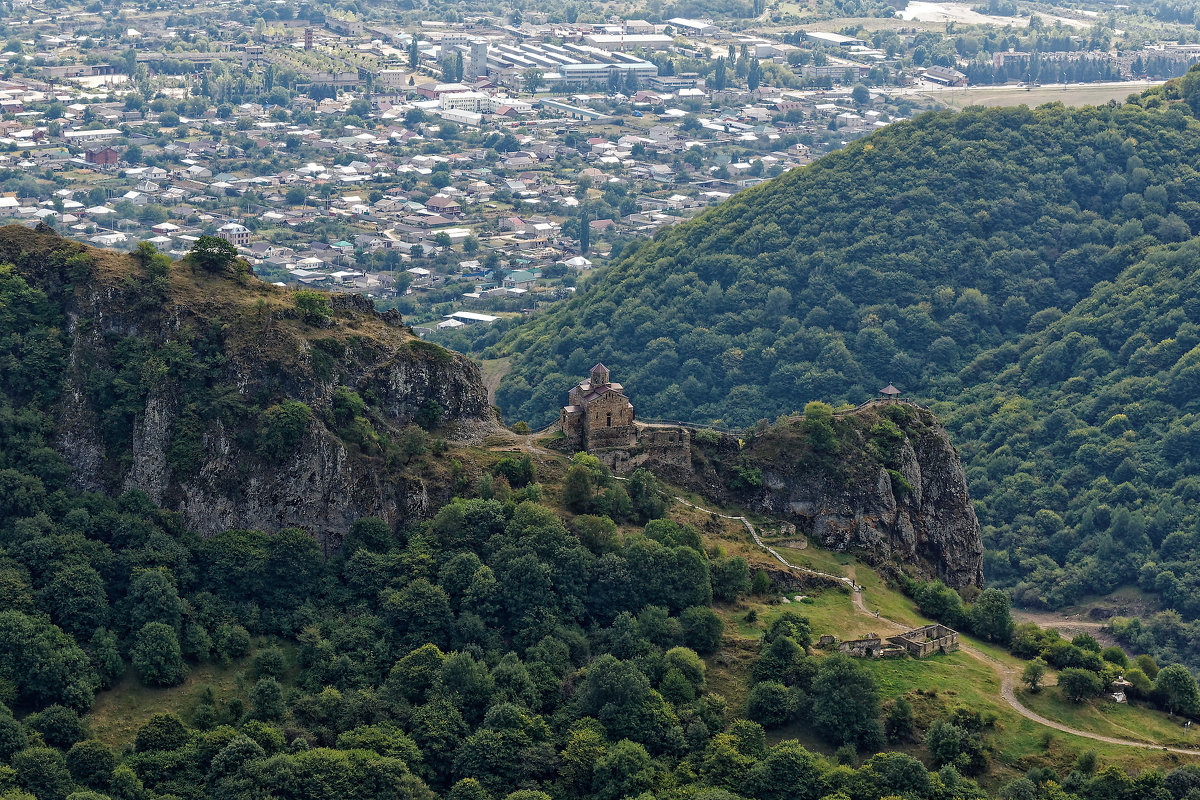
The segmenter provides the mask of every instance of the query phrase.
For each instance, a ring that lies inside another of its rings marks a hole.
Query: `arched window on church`
[[[612,427],[612,416],[611,412],[606,415],[606,427]]]

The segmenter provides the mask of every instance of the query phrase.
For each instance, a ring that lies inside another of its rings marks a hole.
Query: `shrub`
[[[1086,698],[1098,695],[1103,688],[1101,678],[1095,673],[1084,669],[1069,667],[1060,671],[1058,678],[1058,683],[1060,690],[1064,697],[1074,702],[1081,702]]]
[[[276,646],[262,648],[255,655],[253,662],[254,673],[256,677],[260,678],[264,677],[281,678],[286,670],[286,657],[282,649]]]
[[[493,466],[492,471],[494,475],[503,475],[512,488],[522,488],[534,480],[535,476],[535,468],[531,458],[527,453],[518,458],[509,456],[502,459]]]
[[[748,468],[741,465],[733,466],[734,474],[728,481],[730,489],[736,492],[749,492],[760,488],[763,484],[763,476],[761,470],[757,468]]]
[[[710,608],[702,606],[695,606],[684,609],[680,615],[680,620],[685,644],[692,649],[701,654],[710,654],[716,651],[721,643],[724,630],[724,625],[720,617]]]
[[[293,453],[301,442],[312,417],[312,409],[301,401],[288,400],[270,407],[262,415],[262,426],[257,447],[259,454],[265,458],[279,458]]]
[[[1045,663],[1039,658],[1028,663],[1025,667],[1022,673],[1021,680],[1028,685],[1030,691],[1034,693],[1040,692],[1041,688],[1041,682],[1044,677],[1046,669]]]
[[[150,720],[138,731],[135,742],[135,750],[140,753],[159,751],[170,751],[178,749],[188,742],[189,735],[184,725],[173,713],[159,713],[152,716]]]
[[[427,430],[432,430],[440,425],[444,417],[445,412],[441,405],[433,398],[427,398],[422,404],[414,418],[414,422],[421,427]]]
[[[1128,666],[1128,658],[1124,651],[1120,647],[1112,646],[1104,649],[1101,653],[1101,658],[1107,662],[1122,667]]]
[[[60,705],[52,705],[28,717],[26,723],[30,728],[40,733],[45,743],[61,750],[66,750],[76,743],[86,738],[87,732],[77,712]]]
[[[237,262],[237,248],[231,243],[218,237],[205,235],[198,238],[189,253],[190,260],[196,265],[209,272],[222,272]]]
[[[142,682],[149,686],[173,686],[183,682],[186,672],[179,643],[174,630],[168,625],[156,621],[144,625],[137,635],[132,652],[132,662],[139,673]]]
[[[767,728],[782,726],[790,720],[794,712],[795,700],[790,690],[781,683],[774,681],[765,681],[755,685],[748,694],[747,717]]]
[[[172,427],[170,443],[167,452],[167,462],[173,472],[178,476],[192,476],[198,471],[203,461],[203,426],[200,420],[195,414],[185,413],[178,418]]]
[[[303,320],[310,325],[320,325],[330,318],[332,314],[329,299],[325,294],[311,290],[297,290],[293,298],[295,307],[300,313]]]
[[[250,645],[250,637],[248,631],[240,625],[222,625],[217,629],[214,639],[214,647],[219,658],[224,662],[244,656],[248,652]]]
[[[84,740],[71,747],[66,756],[67,767],[76,782],[84,786],[100,789],[107,789],[116,763],[115,756],[105,745],[95,740]]]

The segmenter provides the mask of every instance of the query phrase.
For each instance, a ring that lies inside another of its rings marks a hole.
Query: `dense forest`
[[[65,306],[97,270],[94,253],[62,240],[59,247],[24,260],[48,259],[41,287],[12,266],[0,267],[0,796],[7,800],[197,800],[201,798],[539,800],[561,797],[655,800],[869,800],[892,796],[930,800],[985,798],[974,778],[988,772],[995,719],[932,694],[889,698],[864,664],[841,654],[817,655],[808,618],[779,605],[737,656],[746,699],[730,703],[708,679],[726,639],[726,612],[751,594],[763,603],[779,596],[771,576],[705,542],[696,528],[669,519],[661,486],[643,470],[617,483],[594,456],[575,454],[559,487],[542,485],[529,455],[498,455],[439,510],[394,529],[376,518],[361,518],[346,530],[336,554],[327,555],[307,530],[227,530],[203,539],[137,489],[109,496],[72,488],[67,464],[53,447],[68,358]],[[1122,652],[1013,623],[1004,592],[986,590],[969,605],[945,586],[904,583],[923,611],[1062,670],[1076,700],[1095,694],[1125,666]],[[1200,785],[1200,770],[1189,766],[1131,776],[1086,754],[1071,768],[1036,767],[1004,786],[1003,797],[1183,800]],[[213,665],[240,668],[235,688],[205,691],[183,711],[152,714],[119,752],[92,734],[88,714],[101,693],[181,686],[193,671]],[[1129,672],[1136,696],[1189,716],[1200,716],[1200,690],[1188,671],[1143,657]],[[219,361],[226,345],[217,336],[177,342],[177,359]],[[166,275],[182,268],[143,248],[122,267],[130,279],[150,261]],[[836,755],[824,756],[777,732],[800,730]],[[409,451],[412,460],[453,458],[453,452]],[[1036,687],[1045,669],[1035,660],[1027,683]],[[132,377],[108,376],[103,385],[130,386]]]
[[[1059,607],[1121,585],[1138,584],[1190,621],[1200,615],[1195,599],[1195,479],[1190,477],[1197,411],[1189,377],[1195,368],[1195,232],[1200,230],[1200,173],[1196,172],[1200,70],[1124,103],[1070,110],[1059,105],[929,114],[889,127],[813,164],[737,195],[698,219],[665,231],[623,258],[562,308],[478,344],[487,355],[513,354],[515,365],[496,393],[507,418],[541,425],[554,417],[564,390],[589,363],[602,358],[628,389],[641,416],[740,426],[790,413],[814,399],[857,404],[890,382],[943,413],[966,457],[973,494],[986,532],[988,578],[1026,605]],[[1157,625],[1166,657],[1197,652],[1191,630],[1169,614]]]
[[[1012,588],[1015,600],[1026,605],[1059,607],[1133,583],[1158,595],[1170,612],[1158,616],[1147,630],[1119,628],[1130,644],[1173,658],[1185,658],[1196,667],[1197,630],[1181,621],[1200,619],[1198,523],[1194,502],[1200,494],[1195,468],[1200,452],[1200,426],[1195,407],[1200,358],[1200,242],[1191,240],[1176,248],[1154,248],[1145,260],[1095,287],[1090,297],[1020,343],[985,354],[964,369],[960,376],[974,387],[965,391],[948,423],[967,450],[969,479],[990,547],[985,557],[985,572],[993,584]]]

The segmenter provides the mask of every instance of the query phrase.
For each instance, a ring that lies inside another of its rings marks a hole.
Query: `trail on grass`
[[[747,528],[756,544],[767,552],[779,562],[790,569],[811,575],[833,580],[848,586],[856,597],[856,604],[862,600],[857,597],[861,590],[852,579],[792,564],[783,558],[776,550],[765,544],[758,534],[752,523],[744,515],[727,515],[701,507],[679,496],[675,496],[673,499],[687,506],[716,516],[721,518],[740,521]]]
[[[1042,716],[1023,705],[1015,695],[1015,685],[1018,677],[1016,669],[972,646],[960,643],[960,647],[963,652],[987,665],[1000,678],[1000,696],[1012,709],[1024,718],[1058,731],[1080,737],[1115,745],[1170,752],[1194,756],[1200,755],[1200,750],[1167,746],[1106,736],[1073,728]],[[852,568],[851,578],[822,572],[791,564],[776,551],[764,543],[750,521],[744,515],[727,515],[695,504],[676,495],[675,500],[689,507],[723,518],[742,522],[750,533],[755,543],[786,567],[801,572],[835,580],[850,587],[854,606],[863,614],[898,630],[908,630],[909,626],[867,610],[862,586],[858,585]]]

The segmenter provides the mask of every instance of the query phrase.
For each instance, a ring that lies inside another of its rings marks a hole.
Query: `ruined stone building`
[[[609,370],[601,363],[593,367],[588,380],[583,381],[570,390],[567,405],[561,409],[561,426],[569,445],[578,450],[629,447],[637,442],[633,405],[625,395],[621,384],[610,381]]]
[[[932,624],[895,636],[889,637],[889,641],[904,648],[912,657],[921,658],[937,653],[948,653],[958,650],[960,645],[958,633],[944,625],[938,624]]]
[[[880,658],[901,657],[907,654],[915,658],[922,658],[939,653],[945,654],[959,649],[959,633],[945,626],[938,624],[932,624],[883,639],[877,634],[869,633],[862,639],[839,641],[832,635],[821,636],[819,647],[836,647],[838,651],[856,657]]]

